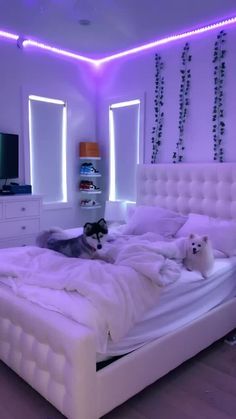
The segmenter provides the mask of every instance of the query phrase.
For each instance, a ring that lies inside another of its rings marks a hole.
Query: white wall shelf
[[[92,191],[88,190],[89,191],[82,189],[80,189],[80,192],[87,194],[100,194],[103,192],[100,190],[90,190]]]
[[[101,157],[80,157],[80,160],[101,160]]]
[[[102,191],[99,185],[97,181],[96,183],[97,178],[101,178],[101,174],[99,168],[99,163],[96,163],[101,160],[101,157],[80,157],[81,164],[80,171],[80,179],[79,192],[81,193],[80,206],[81,209],[91,210],[95,210],[102,207],[101,203],[95,199],[95,195],[101,195]],[[90,197],[90,195],[94,195],[94,197]]]
[[[101,177],[101,174],[99,173],[95,174],[97,173],[85,174],[81,174],[80,172],[80,176],[83,177]]]
[[[84,210],[96,209],[101,208],[101,205],[99,204],[98,204],[91,206],[81,205],[80,208]]]

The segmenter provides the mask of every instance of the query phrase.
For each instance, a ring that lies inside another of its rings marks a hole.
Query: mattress
[[[228,300],[236,296],[236,257],[232,258],[226,258],[216,259],[214,269],[209,278],[203,279],[199,272],[190,272],[183,269],[180,279],[167,287],[163,288],[157,305],[147,312],[141,322],[137,323],[129,332],[127,336],[118,343],[109,342],[106,354],[107,357],[121,355],[139,348],[145,344],[153,340],[184,326],[215,307]],[[104,354],[98,354],[97,359],[104,360]]]
[[[223,302],[233,298],[236,294],[236,283],[235,279],[236,271],[236,257],[234,258],[216,259],[214,269],[210,277],[204,280],[198,272],[189,272],[183,268],[180,278],[175,282],[162,288],[156,306],[145,313],[140,321],[129,330],[128,334],[117,343],[114,343],[107,338],[108,343],[104,349],[97,354],[97,362],[101,361],[113,356],[118,356],[134,350],[153,340],[177,329],[183,326],[197,318]],[[89,327],[94,331],[97,338],[97,347],[104,347],[102,338],[103,330],[103,323],[100,324],[97,311],[90,301],[76,292],[63,292],[46,288],[24,285],[18,289],[18,296],[21,298],[23,306],[25,298],[47,310],[56,311],[68,317],[68,307],[70,307],[70,312],[71,318]],[[4,292],[9,293],[9,298],[12,291],[9,280],[2,278],[0,287],[4,287]]]

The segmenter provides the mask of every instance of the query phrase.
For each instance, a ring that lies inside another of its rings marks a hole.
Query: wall
[[[154,56],[156,52],[160,53],[165,64],[165,83],[163,144],[160,150],[159,162],[171,162],[178,135],[178,100],[180,80],[180,57],[185,41],[178,41],[141,54],[120,59],[106,64],[95,72],[88,64],[78,63],[33,49],[21,50],[17,48],[15,42],[1,40],[0,45],[1,64],[0,69],[0,131],[20,133],[20,181],[24,181],[23,127],[24,115],[22,111],[22,93],[24,89],[41,90],[50,96],[57,95],[68,102],[68,183],[71,200],[71,207],[58,210],[43,210],[43,228],[57,224],[65,228],[81,225],[91,217],[103,217],[103,210],[95,212],[80,211],[78,205],[79,200],[78,185],[79,177],[78,142],[85,140],[99,140],[102,157],[101,168],[104,175],[102,180],[105,193],[104,202],[108,195],[109,153],[109,135],[108,104],[117,100],[130,99],[145,96],[145,121],[143,133],[144,149],[144,162],[150,162],[151,152],[151,130],[154,123],[154,92],[155,70]],[[213,67],[212,60],[214,44],[218,31],[189,39],[192,56],[192,81],[190,95],[191,100],[185,134],[185,162],[212,161],[213,154],[211,124],[213,97]],[[227,46],[225,92],[225,113],[226,131],[224,141],[225,147],[225,161],[236,161],[235,133],[236,129],[235,106],[235,94],[236,54],[235,50],[236,28],[226,28],[227,36]]]
[[[161,55],[165,65],[164,73],[165,77],[164,109],[165,115],[163,133],[163,144],[160,150],[159,161],[164,163],[172,161],[172,154],[175,149],[178,136],[178,113],[181,53],[186,40],[181,40],[138,55],[126,57],[108,63],[105,67],[100,69],[99,79],[100,97],[98,109],[98,138],[100,139],[107,163],[104,169],[108,176],[108,104],[119,98],[131,99],[141,95],[145,94],[144,156],[144,161],[149,164],[151,160],[151,130],[154,124],[154,111],[155,67],[154,56],[157,52]],[[213,74],[213,65],[212,60],[214,43],[219,30],[188,39],[192,55],[192,77],[190,95],[189,117],[186,126],[184,142],[186,147],[184,156],[186,162],[213,162],[212,117],[213,97],[214,93]],[[235,48],[236,38],[236,27],[226,28],[227,36],[227,45],[225,88],[225,116],[226,130],[224,139],[225,161],[236,161],[235,135],[236,127],[236,82],[236,52]],[[108,191],[108,181],[105,186]]]
[[[20,182],[24,182],[24,132],[23,93],[25,89],[43,93],[45,96],[61,98],[67,102],[68,110],[68,187],[72,205],[68,208],[52,210],[43,210],[42,228],[58,225],[65,228],[83,225],[85,216],[84,212],[80,211],[78,206],[79,198],[78,188],[79,176],[78,143],[84,140],[95,141],[95,105],[96,91],[93,71],[89,65],[72,61],[32,49],[22,50],[17,47],[14,41],[1,40],[0,45],[0,131],[20,134]]]

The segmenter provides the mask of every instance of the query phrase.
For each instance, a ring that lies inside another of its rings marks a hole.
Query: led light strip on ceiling
[[[211,31],[228,26],[229,25],[234,25],[236,22],[236,17],[232,17],[209,25],[197,28],[193,30],[169,36],[158,40],[130,49],[99,59],[94,59],[72,52],[56,47],[51,46],[46,44],[29,39],[25,39],[21,41],[21,36],[14,34],[1,30],[0,31],[0,37],[15,40],[18,42],[19,46],[25,47],[33,47],[42,49],[53,53],[71,58],[77,60],[87,62],[97,67],[107,62],[131,55],[154,48],[158,46],[166,44],[182,39],[195,36],[203,33]]]
[[[3,37],[9,39],[17,40],[19,39],[19,35],[14,34],[4,31],[0,30],[0,37]]]

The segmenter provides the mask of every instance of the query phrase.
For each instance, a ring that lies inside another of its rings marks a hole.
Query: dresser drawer
[[[32,200],[30,201],[26,201],[6,202],[5,205],[5,217],[6,219],[17,218],[21,218],[33,216],[36,216],[40,214],[40,201],[38,200]]]
[[[25,246],[28,245],[35,245],[36,235],[24,235],[26,236],[21,236],[16,238],[6,239],[3,240],[2,238],[0,241],[0,248],[19,247]]]
[[[4,222],[0,223],[0,239],[4,238],[21,236],[33,234],[37,234],[39,232],[40,228],[40,220],[38,219],[26,219],[24,220],[20,220]]]

